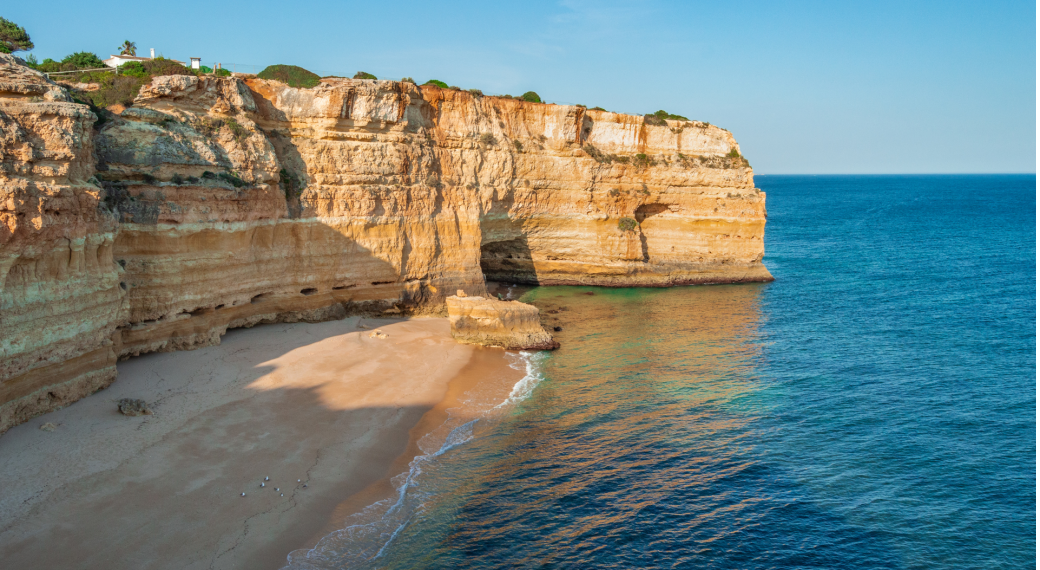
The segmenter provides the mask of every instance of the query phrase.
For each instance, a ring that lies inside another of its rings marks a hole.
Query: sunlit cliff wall
[[[353,313],[439,312],[455,289],[485,295],[484,278],[517,282],[626,286],[771,280],[762,263],[765,202],[730,132],[698,122],[675,121],[654,125],[642,117],[520,101],[390,81],[330,79],[310,90],[252,78],[159,77],[143,89],[134,106],[98,125],[86,106],[71,103],[69,94],[8,56],[0,56],[0,123],[3,127],[0,256],[3,366],[0,370],[0,430],[103,386],[114,377],[114,359],[146,352],[183,349],[217,343],[226,329],[265,322],[330,319]],[[37,85],[27,91],[7,85]]]

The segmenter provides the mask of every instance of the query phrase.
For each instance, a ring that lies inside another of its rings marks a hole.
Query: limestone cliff
[[[0,431],[49,409],[69,403],[109,384],[115,377],[116,350],[111,339],[118,325],[126,323],[125,290],[112,255],[117,219],[99,203],[103,192],[94,175],[95,163],[92,128],[95,118],[87,107],[74,103],[66,91],[11,57],[0,55],[0,285]]]
[[[511,282],[643,286],[770,280],[762,263],[765,201],[730,132],[703,123],[670,121],[658,125],[642,117],[520,101],[390,81],[327,79],[311,90],[253,78],[163,76],[144,88],[131,108],[98,124],[87,107],[72,102],[67,91],[0,53],[0,191],[3,366],[0,370],[0,430],[104,385],[113,378],[115,357],[215,344],[227,329],[264,322],[329,319],[353,312],[444,312],[444,298],[456,289],[483,296],[485,278]]]

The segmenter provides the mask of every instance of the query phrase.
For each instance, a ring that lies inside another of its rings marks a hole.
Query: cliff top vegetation
[[[10,21],[0,17],[0,53],[12,53],[18,51],[25,51],[33,49],[34,47],[29,35],[24,28]]]
[[[524,101],[536,103],[540,103],[543,101],[540,97],[535,91],[529,91],[520,96],[520,99]]]
[[[689,121],[689,119],[681,115],[669,113],[663,110],[660,110],[652,114],[643,115],[646,123],[654,125],[667,125],[666,120]]]
[[[303,88],[311,88],[317,86],[320,82],[321,77],[299,66],[279,64],[268,66],[256,76],[261,79],[275,80],[286,84],[292,87]]]
[[[71,74],[63,78],[73,82],[98,84],[98,89],[91,91],[74,90],[73,94],[77,101],[90,105],[99,117],[99,125],[104,121],[104,114],[101,110],[112,105],[131,106],[142,86],[151,82],[153,76],[170,75],[198,75],[196,71],[172,60],[159,57],[152,60],[127,62],[120,66],[118,74],[106,71],[85,72],[81,74]],[[38,67],[47,66],[46,61]]]

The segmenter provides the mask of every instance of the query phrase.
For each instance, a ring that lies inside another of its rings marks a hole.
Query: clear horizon
[[[489,94],[519,94],[532,89],[549,102],[598,106],[617,112],[644,114],[661,109],[730,129],[757,174],[1036,174],[1036,4],[1017,1],[991,6],[960,2],[877,3],[860,6],[837,6],[820,2],[719,4],[548,2],[502,5],[468,2],[446,6],[417,3],[397,4],[392,12],[368,3],[301,2],[289,13],[273,2],[253,2],[248,9],[188,0],[177,5],[145,4],[127,10],[124,4],[83,5],[62,0],[46,11],[26,4],[8,6],[0,15],[26,28],[36,46],[31,52],[40,60],[88,50],[106,59],[125,40],[135,41],[141,56],[154,46],[156,53],[181,60],[200,55],[205,64],[298,65],[321,74],[349,75],[364,70],[384,79],[436,79]]]

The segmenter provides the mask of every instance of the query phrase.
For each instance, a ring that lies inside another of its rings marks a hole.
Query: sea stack
[[[517,301],[504,301],[476,296],[467,296],[461,289],[456,296],[451,296],[446,299],[452,336],[459,342],[485,346],[500,347],[510,350],[550,350],[559,348],[559,344],[540,324],[539,311],[536,307]]]

